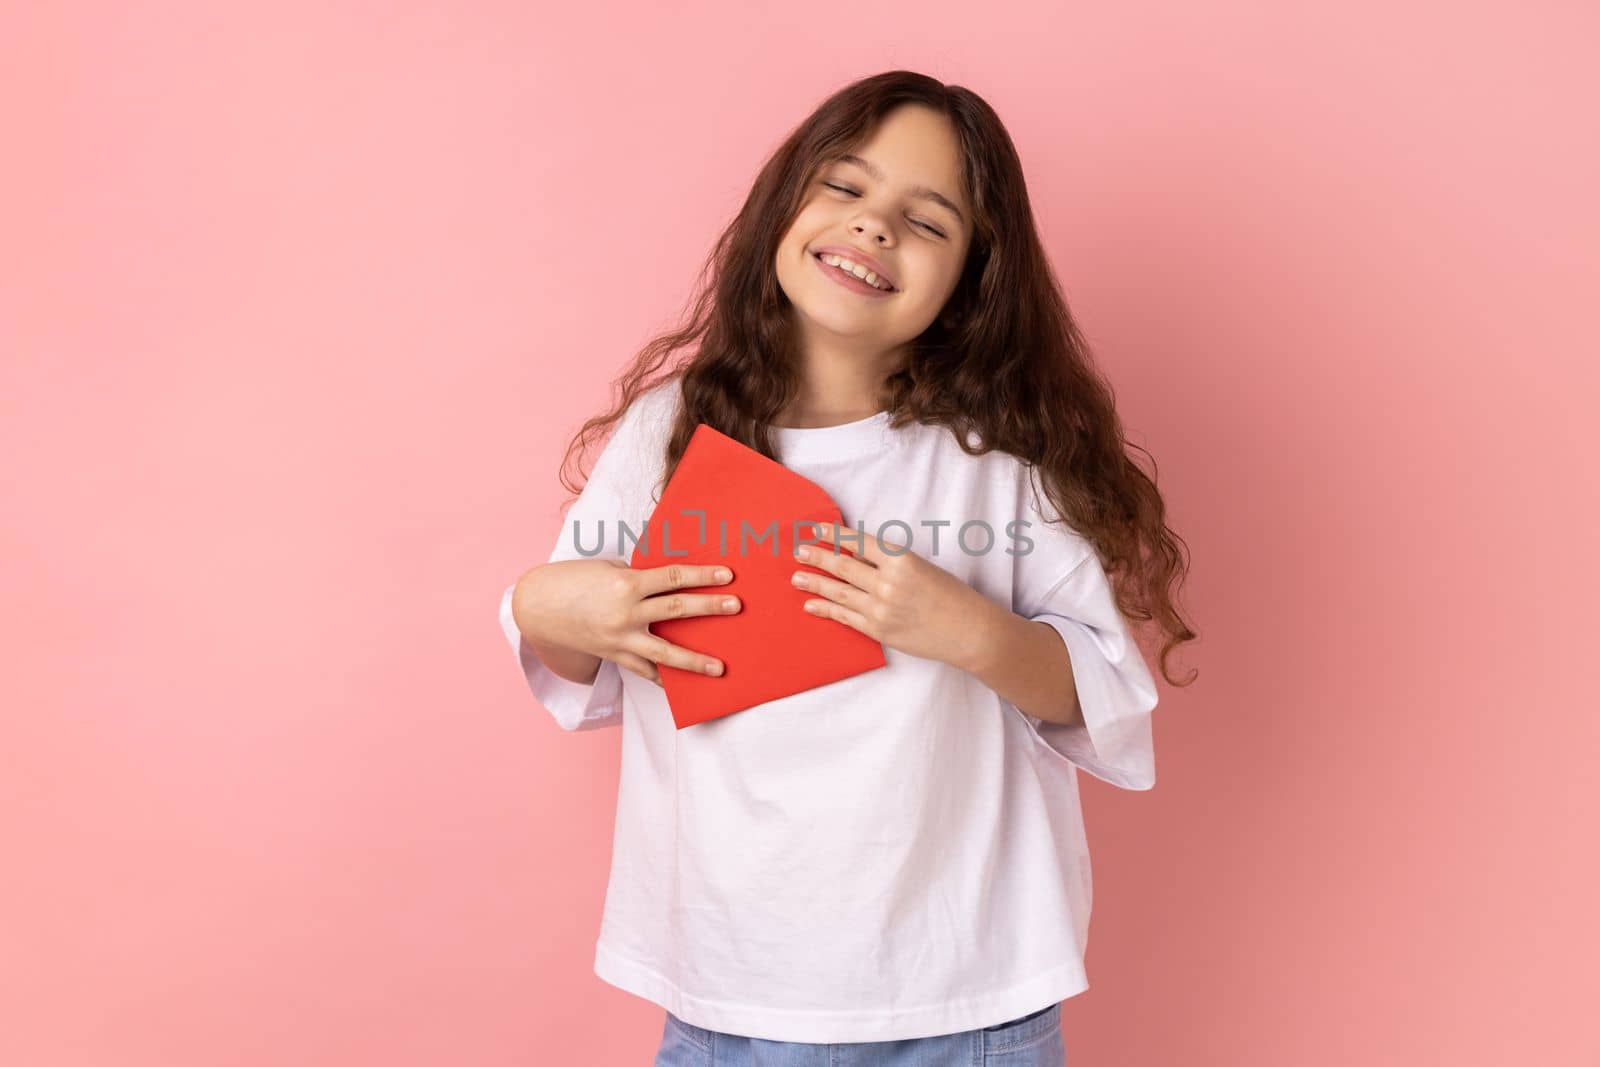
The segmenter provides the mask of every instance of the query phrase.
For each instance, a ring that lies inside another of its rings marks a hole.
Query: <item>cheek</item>
[[[928,257],[909,264],[907,273],[908,291],[913,284],[916,299],[910,302],[920,306],[926,304],[938,308],[943,306],[959,281],[959,269],[946,257]]]
[[[775,259],[787,270],[793,270],[804,257],[806,247],[817,231],[809,226],[803,217],[797,217],[782,237],[775,251]]]
[[[805,248],[812,243],[820,243],[831,235],[836,237],[840,231],[840,224],[833,218],[829,204],[814,202],[803,207],[790,226],[779,247],[778,256],[787,262],[791,269],[804,265],[802,261],[808,254]]]

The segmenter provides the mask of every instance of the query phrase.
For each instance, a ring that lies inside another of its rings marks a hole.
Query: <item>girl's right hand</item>
[[[622,561],[579,559],[546,564],[537,569],[537,607],[536,639],[606,659],[650,681],[660,684],[659,664],[718,676],[723,664],[711,656],[676,646],[648,631],[650,622],[691,616],[735,614],[741,609],[737,598],[719,594],[677,592],[681,589],[722,584],[733,579],[730,569],[720,566],[679,564],[637,569]],[[732,599],[732,607],[724,608],[723,600]]]

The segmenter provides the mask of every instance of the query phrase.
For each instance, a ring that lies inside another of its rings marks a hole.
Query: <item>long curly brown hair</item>
[[[882,385],[878,402],[896,429],[914,423],[947,426],[970,455],[1000,450],[1032,466],[1057,512],[1095,546],[1125,618],[1157,622],[1164,637],[1159,669],[1171,685],[1191,685],[1198,672],[1180,682],[1172,677],[1168,659],[1178,644],[1197,637],[1173,603],[1187,571],[1186,545],[1165,523],[1165,506],[1155,484],[1128,455],[1127,447],[1149,452],[1126,441],[1111,387],[1094,365],[1037,234],[1018,153],[997,114],[978,94],[919,73],[896,70],[858,80],[829,97],[790,134],[763,167],[738,215],[722,233],[700,272],[687,323],[650,341],[612,386],[619,395],[611,411],[587,420],[567,447],[558,477],[571,493],[582,491],[568,471],[645,390],[670,379],[679,379],[683,404],[669,438],[661,487],[670,478],[697,424],[702,422],[768,457],[778,459],[768,428],[800,389],[789,302],[776,280],[776,251],[819,169],[871,135],[884,116],[903,104],[923,105],[948,117],[960,143],[968,201],[974,208],[972,244],[958,285],[936,321],[911,344],[911,355]],[[670,355],[697,342],[693,355],[667,366]]]

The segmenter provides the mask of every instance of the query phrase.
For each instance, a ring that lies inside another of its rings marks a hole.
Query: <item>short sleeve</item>
[[[593,682],[589,684],[578,683],[556,674],[544,663],[516,626],[512,605],[515,582],[503,592],[500,610],[501,627],[513,650],[517,653],[526,682],[535,699],[548,711],[562,729],[570,731],[587,730],[621,725],[623,708],[621,669],[614,661],[602,659]]]
[[[661,471],[671,402],[677,390],[671,380],[639,395],[618,421],[578,496],[566,513],[546,563],[584,558],[617,560],[627,558],[617,526],[622,521],[637,535],[649,515],[654,478]],[[621,668],[613,661],[602,659],[594,681],[588,684],[574,682],[551,671],[520,633],[512,609],[515,582],[502,593],[499,619],[504,636],[517,655],[530,692],[564,730],[575,731],[622,725],[623,683]]]
[[[1118,608],[1109,579],[1091,542],[1059,521],[1047,521],[1024,486],[1022,514],[1030,525],[1021,530],[1034,544],[1032,551],[1015,556],[1013,610],[1024,618],[1045,623],[1057,630],[1068,650],[1082,712],[1083,725],[1068,727],[1020,711],[1040,740],[1060,756],[1110,784],[1133,790],[1147,790],[1155,785],[1152,716],[1159,695],[1153,677]]]

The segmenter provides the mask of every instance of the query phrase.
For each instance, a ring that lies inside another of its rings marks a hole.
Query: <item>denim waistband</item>
[[[997,1051],[1026,1044],[1058,1027],[1061,1004],[1057,1002],[1014,1021],[987,1028],[982,1031],[986,1048],[991,1051]]]

